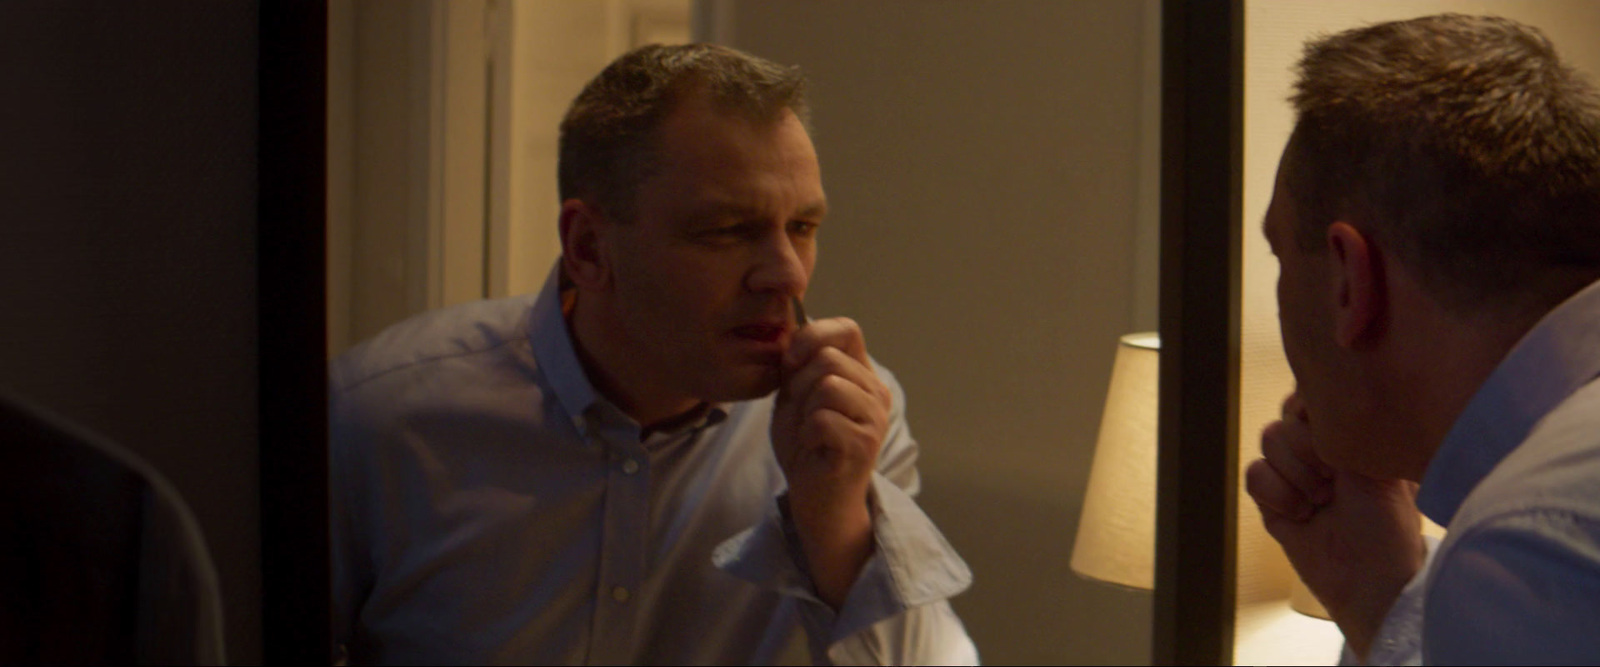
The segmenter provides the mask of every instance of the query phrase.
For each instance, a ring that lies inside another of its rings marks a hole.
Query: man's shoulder
[[[534,294],[508,298],[472,302],[421,313],[389,327],[374,337],[348,350],[330,363],[330,391],[336,394],[350,392],[386,376],[438,366],[446,362],[465,360],[514,346],[526,347],[528,315],[534,300]]]
[[[1566,399],[1541,419],[1525,439],[1468,495],[1451,526],[1452,531],[1511,521],[1520,521],[1529,516],[1569,516],[1600,526],[1600,381],[1592,381]]]
[[[1600,513],[1600,456],[1600,380],[1594,380],[1581,387],[1540,420],[1524,441],[1502,463],[1506,480],[1492,479],[1502,474],[1498,468],[1485,483],[1504,483],[1525,486],[1543,496],[1550,495],[1551,490],[1560,489],[1563,495],[1574,495]]]
[[[1465,499],[1430,567],[1425,604],[1424,647],[1429,663],[1589,663],[1600,649],[1600,636],[1591,631],[1600,610],[1600,453],[1600,382],[1590,382],[1545,416],[1523,442],[1497,466]]]

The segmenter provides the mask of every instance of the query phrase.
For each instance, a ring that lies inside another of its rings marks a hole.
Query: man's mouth
[[[778,342],[788,330],[787,325],[759,324],[755,325],[747,325],[734,328],[731,332],[738,337],[758,342],[769,343]]]

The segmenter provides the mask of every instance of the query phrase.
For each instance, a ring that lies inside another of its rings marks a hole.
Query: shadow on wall
[[[1029,497],[997,485],[974,484],[972,475],[940,476],[923,471],[923,488],[937,488],[940,493],[920,495],[919,502],[974,569],[974,583],[969,590],[952,601],[986,664],[1148,664],[1152,594],[1087,580],[1073,573],[1068,565],[1082,498],[1061,496],[1059,504]],[[1082,636],[1085,628],[1103,632],[1106,618],[1126,619],[1116,633],[1094,638]],[[971,619],[1011,619],[1009,623],[972,623]],[[978,567],[976,563],[1006,563],[1004,567]],[[1040,517],[1065,518],[1059,521],[1040,522]]]

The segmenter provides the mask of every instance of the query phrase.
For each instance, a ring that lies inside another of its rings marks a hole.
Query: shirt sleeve
[[[1440,664],[1591,664],[1600,657],[1600,520],[1568,511],[1544,508],[1505,514],[1472,526],[1470,534],[1462,535],[1442,561],[1430,585],[1423,638],[1425,661]]]
[[[874,364],[894,398],[889,430],[872,483],[870,497],[876,548],[837,612],[818,598],[800,563],[804,561],[790,537],[792,530],[775,502],[763,522],[719,545],[713,559],[716,566],[742,579],[796,599],[816,664],[978,664],[977,650],[947,600],[971,585],[971,571],[912,498],[920,487],[915,465],[917,446],[904,419],[904,394],[889,372]]]
[[[352,415],[351,403],[337,382],[330,382],[329,396],[330,432],[329,448],[330,564],[335,651],[348,651],[353,638],[357,617],[373,574],[366,557],[356,515],[359,508],[351,499],[359,495],[352,487],[360,477],[351,463],[350,449],[361,430]]]
[[[1426,580],[1439,546],[1438,538],[1425,534],[1426,554],[1424,564],[1405,586],[1391,607],[1373,640],[1366,664],[1375,665],[1422,665],[1422,651],[1423,604],[1426,597]],[[1345,666],[1363,664],[1346,643],[1341,652],[1340,665]]]

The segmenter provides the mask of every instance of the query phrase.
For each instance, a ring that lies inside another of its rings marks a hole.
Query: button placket
[[[630,652],[634,647],[636,597],[644,580],[648,554],[649,475],[644,451],[637,441],[637,434],[626,428],[604,428],[596,441],[605,452],[606,479],[599,575],[595,592],[595,612],[588,655],[589,664],[620,664],[635,661]]]

